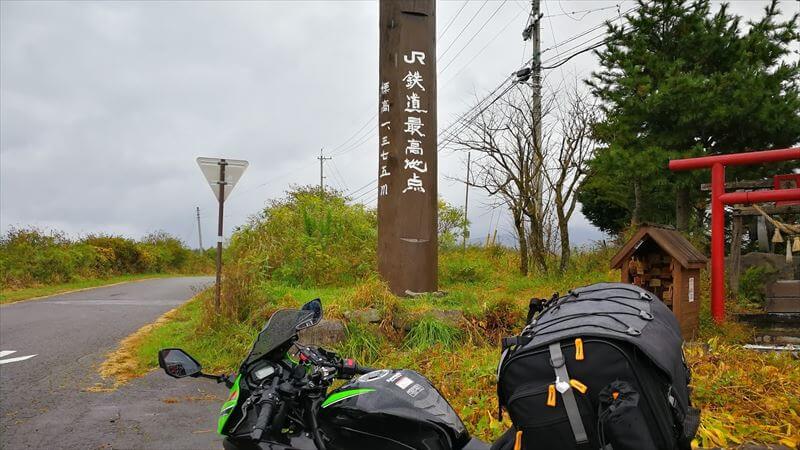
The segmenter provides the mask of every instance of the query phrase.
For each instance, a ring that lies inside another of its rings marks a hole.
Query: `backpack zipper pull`
[[[583,342],[581,338],[576,338],[575,341],[575,360],[580,361],[584,360],[584,355]]]
[[[548,393],[546,405],[550,407],[555,407],[556,405],[556,387],[553,383],[548,386]]]

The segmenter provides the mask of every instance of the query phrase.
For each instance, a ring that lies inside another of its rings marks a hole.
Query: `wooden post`
[[[437,94],[436,75],[436,34],[435,0],[381,0],[379,27],[380,46],[379,65],[379,84],[378,245],[378,269],[394,294],[404,295],[408,292],[430,292],[438,290],[437,264],[438,254],[437,140],[436,103]]]
[[[743,232],[742,225],[742,216],[738,215],[734,215],[732,225],[733,227],[732,232],[730,252],[730,261],[729,284],[732,298],[738,298],[739,284],[741,265],[741,241]]]

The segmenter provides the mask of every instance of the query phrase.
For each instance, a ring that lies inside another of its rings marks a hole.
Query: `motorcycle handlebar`
[[[256,441],[259,441],[264,433],[271,418],[274,407],[278,401],[277,394],[277,385],[279,381],[279,377],[273,377],[272,384],[268,390],[263,394],[266,399],[261,402],[262,406],[258,416],[251,432],[251,438]]]
[[[369,367],[356,364],[353,359],[343,359],[336,367],[338,372],[337,377],[340,378],[347,379],[351,378],[356,375],[362,375],[373,371],[377,369]]]
[[[366,366],[364,366],[356,365],[356,374],[362,375],[368,373],[375,371],[377,369]]]
[[[260,441],[261,438],[267,427],[267,425],[272,414],[273,406],[273,402],[266,402],[262,407],[258,417],[254,426],[251,432],[251,437],[253,440]]]

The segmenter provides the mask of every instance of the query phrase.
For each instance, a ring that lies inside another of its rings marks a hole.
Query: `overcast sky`
[[[274,2],[4,2],[0,3],[0,228],[31,225],[78,235],[94,232],[118,233],[137,238],[150,231],[165,230],[196,246],[195,206],[200,206],[205,244],[210,246],[216,225],[216,201],[195,162],[197,156],[217,156],[250,160],[250,167],[226,203],[226,234],[293,184],[317,184],[319,148],[331,149],[334,159],[326,165],[327,185],[351,192],[370,184],[353,195],[374,205],[377,164],[377,135],[373,117],[377,109],[378,57],[378,3],[374,1]],[[448,50],[439,61],[439,129],[468,108],[475,94],[486,94],[531,56],[531,47],[520,39],[531,4],[523,0],[453,1],[438,1],[438,53]],[[616,3],[623,12],[634,5],[634,1],[560,1],[544,1],[542,38],[545,60],[569,53],[570,47],[602,36],[602,29],[567,44],[559,44],[610,19],[619,19]],[[506,213],[491,209],[485,196],[472,189],[470,200],[471,234],[479,240],[494,228],[507,240],[511,229]],[[446,177],[461,174],[464,155],[452,152],[440,154],[440,196],[459,207],[463,205],[464,187]],[[596,67],[596,58],[587,52],[546,75],[551,86],[585,77]],[[578,213],[570,224],[575,244],[584,244],[604,237]],[[733,1],[731,10],[748,18],[758,17],[767,1]],[[787,14],[798,10],[798,1],[788,0],[781,6]]]

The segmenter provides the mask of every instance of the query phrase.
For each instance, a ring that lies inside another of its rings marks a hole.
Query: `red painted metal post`
[[[792,148],[741,153],[716,155],[702,157],[672,160],[669,163],[670,170],[675,171],[691,170],[709,168],[715,164],[720,163],[726,166],[739,165],[750,165],[793,160],[800,160],[800,147]]]
[[[712,316],[717,323],[721,323],[724,319],[724,304],[725,300],[724,277],[724,258],[725,252],[724,245],[725,217],[724,204],[721,198],[725,191],[725,167],[719,162],[713,165],[711,169],[711,183],[712,187],[711,200],[711,308]]]
[[[747,204],[769,202],[794,201],[800,200],[800,188],[795,188],[791,189],[782,189],[762,191],[742,192],[736,192],[726,193],[721,196],[722,203],[727,204]]]
[[[800,189],[787,189],[767,191],[725,193],[725,165],[748,165],[795,160],[800,160],[800,146],[792,148],[710,156],[669,161],[669,169],[673,171],[693,170],[711,168],[712,193],[711,199],[711,313],[717,323],[724,321],[724,304],[725,300],[724,277],[724,231],[725,225],[724,204],[748,204],[762,202],[800,200]]]

